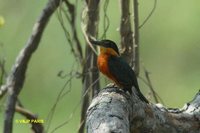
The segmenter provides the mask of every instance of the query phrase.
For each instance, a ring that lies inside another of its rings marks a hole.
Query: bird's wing
[[[109,61],[108,59],[108,64],[110,73],[114,76],[119,83],[120,84],[124,87],[130,87],[134,86],[137,89],[139,89],[137,80],[134,72],[130,66],[120,57],[110,56]]]
[[[110,72],[116,80],[121,85],[131,93],[132,93],[132,87],[134,86],[136,90],[136,95],[140,97],[139,98],[143,101],[147,103],[149,103],[148,101],[143,95],[140,91],[137,80],[136,76],[134,72],[130,66],[120,57],[111,56],[108,61],[108,67]]]

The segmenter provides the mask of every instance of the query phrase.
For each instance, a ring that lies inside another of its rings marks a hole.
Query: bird
[[[136,95],[143,101],[147,103],[149,103],[147,99],[144,97],[139,88],[138,81],[137,83],[137,78],[133,70],[128,64],[120,55],[119,50],[115,42],[106,39],[104,40],[90,40],[92,44],[100,47],[100,54],[98,55],[97,62],[97,66],[100,72],[104,75],[109,79],[114,82],[117,86],[132,94],[132,87],[134,86],[136,90]]]

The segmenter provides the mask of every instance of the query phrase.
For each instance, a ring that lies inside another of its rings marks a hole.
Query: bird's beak
[[[93,41],[92,44],[100,46],[102,45],[101,41]]]
[[[90,42],[95,45],[102,46],[103,42],[102,44],[102,41],[101,41],[90,39]]]

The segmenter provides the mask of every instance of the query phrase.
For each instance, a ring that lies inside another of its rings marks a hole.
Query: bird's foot
[[[113,88],[111,87],[116,87],[118,86],[114,83],[109,83],[109,85],[108,83],[106,87]]]

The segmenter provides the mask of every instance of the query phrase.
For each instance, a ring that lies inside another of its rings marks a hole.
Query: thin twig
[[[76,58],[76,54],[73,44],[73,42],[70,36],[71,36],[69,31],[67,29],[65,25],[64,24],[63,16],[62,15],[61,11],[57,13],[57,16],[61,26],[64,32],[66,38],[69,43],[71,50],[71,51]]]
[[[147,71],[145,67],[143,67],[144,69],[145,76],[148,82],[149,86],[150,89],[154,99],[157,104],[159,102],[157,97],[156,92],[155,92],[153,87],[149,76],[149,72]]]
[[[65,16],[69,16],[66,14],[69,13],[70,15],[69,20],[68,18],[69,24],[72,26],[70,26],[72,30],[73,38],[74,41],[76,45],[76,49],[81,66],[83,63],[83,54],[81,45],[80,41],[78,37],[76,25],[76,10],[77,6],[75,9],[75,5],[70,3],[68,0],[64,0],[64,2],[67,8],[68,8],[68,12],[64,11]],[[76,3],[77,5],[77,2]]]
[[[135,48],[134,55],[135,53],[134,58],[134,67],[135,73],[138,77],[139,73],[140,63],[139,59],[140,61],[139,54],[139,13],[138,4],[138,0],[134,0],[133,5],[134,3],[133,7],[134,5],[134,36]]]
[[[165,105],[164,101],[162,99],[157,93],[154,88],[154,92],[157,97],[162,105]],[[139,76],[138,78],[143,82],[146,84],[144,85],[146,85],[150,88],[149,82],[147,81],[143,78]]]
[[[82,96],[80,100],[75,106],[73,109],[72,113],[70,114],[67,120],[60,124],[61,125],[56,126],[56,128],[55,128],[49,133],[53,133],[60,128],[69,123],[70,120],[72,119],[78,108],[83,101],[83,100],[90,90],[92,86],[94,86],[98,81],[99,83],[100,78],[97,78],[99,79],[95,79],[97,80],[95,81],[87,88],[85,92]],[[80,124],[80,126],[78,130],[80,130],[81,127],[84,122],[85,124],[85,120],[83,120]]]
[[[5,95],[7,91],[8,90],[2,87],[1,86],[2,85],[4,80],[7,76],[7,73],[5,69],[5,59],[1,59],[3,60],[0,60],[0,67],[1,73],[0,78],[0,100],[4,95],[4,93]]]
[[[51,125],[51,121],[53,120],[54,112],[55,114],[56,108],[57,106],[59,101],[63,98],[64,94],[63,94],[65,89],[68,84],[71,84],[72,79],[77,75],[75,73],[74,75],[71,71],[70,73],[70,77],[65,83],[59,92],[58,96],[56,98],[55,102],[52,107],[49,113],[48,114],[46,122],[47,123],[47,127],[45,131],[48,132],[49,129]],[[66,94],[70,92],[71,91],[71,87],[69,87],[69,89],[64,93]]]
[[[108,16],[107,13],[107,9],[109,4],[109,0],[107,0],[104,2],[103,9],[104,13],[103,18],[103,33],[101,37],[99,38],[103,39],[106,38],[106,34],[108,30],[110,25],[110,21]]]
[[[143,22],[139,27],[139,29],[142,28],[152,15],[154,12],[156,8],[157,4],[157,0],[154,0],[154,5],[150,13],[149,14]]]
[[[33,127],[31,127],[34,132],[35,133],[43,133],[44,129],[42,122],[43,124],[44,122],[44,120],[40,120],[40,122],[39,120],[37,116],[37,115],[34,114],[28,110],[24,108],[21,104],[22,103],[18,104],[17,104],[15,108],[15,111],[22,115],[22,116],[26,117],[29,122],[32,126]],[[36,122],[37,120],[38,122]]]
[[[24,48],[23,48],[19,54],[13,67],[12,71],[7,80],[7,82],[5,86],[4,87],[8,89],[9,87],[10,92],[8,96],[8,97],[5,114],[4,125],[4,133],[12,133],[13,121],[14,114],[15,110],[15,106],[17,101],[17,98],[24,84],[25,76],[29,61],[30,61],[32,55],[36,50],[37,49],[43,33],[46,26],[51,16],[59,5],[60,1],[61,0],[50,0],[46,5],[41,15],[35,25],[33,29],[32,35],[30,37],[27,43]]]
[[[87,27],[84,21],[84,18],[86,18],[85,14],[87,13],[84,13],[88,11],[86,10],[87,9],[83,10],[82,17],[83,18],[81,24],[81,26],[82,32],[85,38],[86,43],[89,45],[93,52],[97,55],[97,51],[96,50],[92,44],[90,40],[92,40],[90,39],[95,37],[91,35],[92,34],[87,33],[87,28],[86,30]]]
[[[3,60],[0,59],[0,67],[1,72],[0,79],[0,87],[3,83],[4,77],[6,77],[7,74],[5,68],[5,63],[6,63],[5,59],[1,59]],[[0,91],[1,91],[1,90],[0,89]]]

